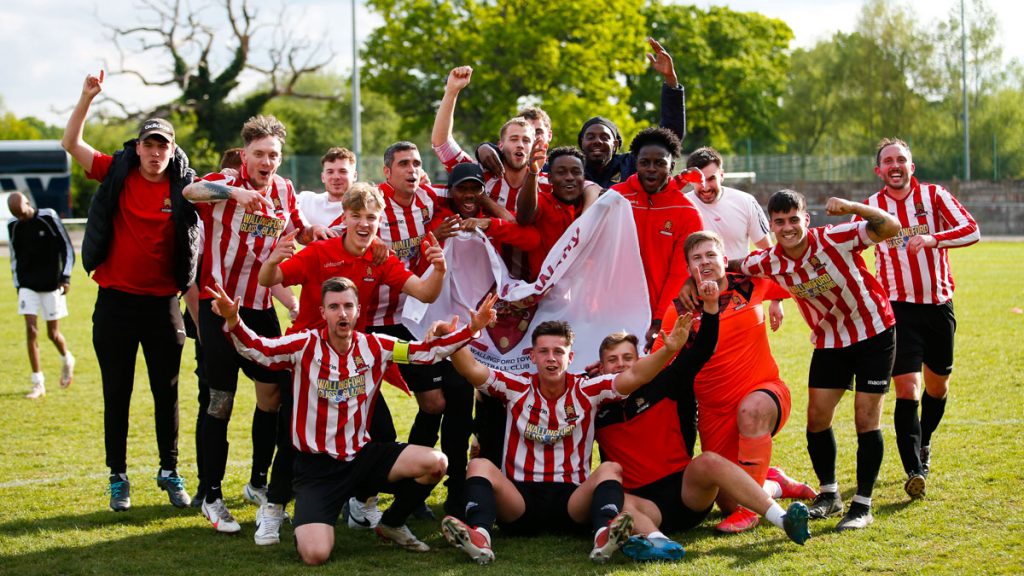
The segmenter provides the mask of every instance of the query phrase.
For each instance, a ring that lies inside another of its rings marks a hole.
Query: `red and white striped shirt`
[[[879,208],[895,216],[901,225],[900,234],[875,247],[877,277],[887,292],[890,300],[922,304],[942,304],[952,298],[955,286],[947,255],[947,249],[972,245],[980,239],[980,232],[976,222],[969,212],[942,186],[918,182],[912,177],[910,192],[904,200],[897,200],[882,190],[868,198],[865,203]],[[906,245],[910,238],[919,235],[933,235],[937,241],[936,248],[922,248],[914,257],[907,253]]]
[[[270,309],[272,305],[270,288],[258,285],[258,273],[264,261],[268,258],[281,235],[296,229],[302,230],[309,226],[297,208],[294,190],[290,181],[275,175],[266,196],[274,205],[273,211],[262,205],[258,212],[245,211],[234,199],[215,202],[202,202],[196,204],[205,232],[200,287],[212,286],[217,281],[232,298],[241,298],[241,306],[254,309]],[[202,180],[241,188],[254,189],[244,177],[244,165],[241,177],[231,177],[219,173],[207,174]],[[200,298],[207,299],[211,297],[200,289]]]
[[[811,340],[816,348],[842,348],[867,339],[880,333],[894,325],[895,321],[886,293],[872,274],[868,271],[861,255],[862,250],[873,244],[867,233],[867,222],[862,221],[823,227],[810,228],[807,232],[808,248],[797,260],[787,256],[780,245],[753,252],[741,262],[741,272],[753,276],[771,277],[793,295],[803,317],[812,330]]]
[[[516,202],[521,186],[514,187],[502,176],[495,175],[485,170],[484,174],[485,184],[485,191],[494,202],[514,215],[516,211]],[[450,173],[457,164],[471,162],[475,162],[453,139],[449,139],[445,145],[434,147],[434,151],[445,167],[446,171]],[[550,192],[551,188],[547,173],[542,172],[537,176],[538,191],[545,191]]]
[[[538,482],[564,482],[578,485],[585,481],[590,472],[595,430],[594,421],[598,405],[621,400],[626,397],[618,393],[613,386],[615,375],[607,375],[591,379],[583,375],[566,374],[567,391],[556,399],[547,399],[542,395],[536,374],[515,375],[490,369],[490,376],[480,390],[488,395],[501,400],[506,406],[506,441],[502,469],[509,478],[515,481]]]
[[[407,208],[396,201],[394,188],[386,182],[379,185],[385,199],[385,205],[378,231],[380,237],[412,273],[420,276],[429,268],[429,263],[422,256],[421,246],[427,233],[431,230],[438,203],[436,192],[432,187],[422,184],[415,190],[411,204]],[[384,326],[400,324],[407,295],[383,283],[377,287],[377,306],[364,311],[369,326]]]
[[[293,395],[292,443],[297,450],[308,453],[325,453],[338,460],[350,461],[370,439],[369,426],[384,374],[390,363],[432,364],[441,361],[473,338],[468,326],[429,342],[403,342],[385,335],[354,332],[350,349],[340,353],[330,346],[326,329],[310,330],[275,338],[260,337],[240,321],[229,333],[236,350],[245,357],[273,370],[291,370]]]

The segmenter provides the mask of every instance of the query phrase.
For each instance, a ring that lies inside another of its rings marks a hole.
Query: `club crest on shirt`
[[[372,267],[368,266],[367,265],[365,275],[363,280],[366,282],[373,282],[375,279],[373,275],[373,271]]]
[[[165,198],[164,198],[161,210],[161,212],[168,213],[172,212],[171,201],[169,197]]]
[[[817,256],[811,256],[808,260],[808,262],[815,271],[821,271],[824,267],[820,260]]]
[[[658,233],[668,236],[672,236],[672,232],[673,224],[671,220],[666,220],[663,225],[662,230]]]
[[[576,421],[580,418],[577,413],[573,404],[567,403],[564,409],[566,420],[571,423]]]
[[[914,207],[915,210],[914,217],[926,217],[929,213],[924,207],[923,203],[917,202]]]
[[[357,369],[364,368],[366,365],[364,359],[359,355],[353,355],[353,362]]]

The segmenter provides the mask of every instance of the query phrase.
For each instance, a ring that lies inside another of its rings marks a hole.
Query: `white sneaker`
[[[201,507],[203,513],[218,532],[230,534],[238,533],[240,530],[240,526],[226,507],[222,499],[218,498],[212,503],[204,501]]]
[[[72,383],[74,376],[75,358],[69,351],[66,355],[62,368],[60,383],[61,388],[68,388]]]
[[[243,490],[243,495],[244,499],[255,505],[262,507],[268,503],[267,496],[268,486],[256,487],[249,483],[247,483]]]
[[[33,384],[31,391],[25,395],[25,398],[30,399],[38,399],[45,396],[46,392],[45,385],[41,383]]]
[[[256,515],[256,531],[254,537],[256,545],[272,545],[280,543],[280,527],[286,516],[283,504],[267,503],[259,508]]]
[[[430,550],[429,546],[417,538],[405,524],[399,527],[392,527],[378,523],[375,530],[379,538],[386,542],[392,542],[397,546],[406,550],[414,552],[427,552]]]
[[[377,505],[377,496],[369,498],[365,503],[360,502],[354,497],[350,497],[348,509],[349,511],[347,522],[350,529],[373,529],[377,527],[382,515],[382,513]]]

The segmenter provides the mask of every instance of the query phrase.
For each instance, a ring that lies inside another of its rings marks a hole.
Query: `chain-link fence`
[[[321,170],[320,156],[306,155],[286,155],[282,164],[278,171],[280,175],[291,180],[297,190],[310,190],[319,191],[324,189],[320,178]],[[359,175],[359,180],[380,183],[384,181],[383,172],[383,157],[375,157],[360,158]],[[432,182],[443,183],[448,179],[446,173],[440,162],[432,152],[428,150],[429,154],[421,154],[424,165],[424,169],[430,177]]]
[[[765,183],[802,181],[825,182],[834,182],[838,181],[855,182],[870,181],[874,179],[874,156],[811,156],[754,154],[727,156],[723,158],[726,172],[746,172],[756,174],[756,181]]]

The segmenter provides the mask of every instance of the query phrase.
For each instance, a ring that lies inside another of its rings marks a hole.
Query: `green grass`
[[[0,303],[0,335],[7,345],[0,349],[0,439],[0,574],[67,574],[330,573],[470,574],[480,570],[443,542],[436,525],[412,521],[410,527],[435,549],[419,556],[378,545],[368,533],[338,529],[334,558],[325,568],[302,568],[291,544],[291,528],[283,528],[284,545],[258,548],[252,541],[255,508],[243,502],[239,493],[248,476],[249,420],[254,402],[252,387],[241,385],[230,433],[232,447],[225,487],[228,503],[243,525],[242,536],[217,536],[198,511],[172,509],[152,479],[158,467],[152,421],[152,401],[140,356],[129,443],[129,471],[133,484],[133,509],[118,515],[107,508],[102,427],[102,398],[99,374],[91,346],[91,315],[97,289],[78,267],[70,295],[71,316],[61,326],[79,362],[74,386],[60,391],[58,358],[48,341],[41,342],[49,395],[36,403],[21,398],[29,386],[23,322],[17,315],[13,289]],[[933,468],[926,499],[910,503],[902,490],[903,476],[892,431],[892,395],[887,398],[884,425],[886,456],[875,492],[875,525],[860,533],[836,534],[834,519],[812,523],[813,538],[804,548],[789,543],[779,530],[764,526],[737,537],[716,537],[709,524],[677,536],[688,553],[681,565],[635,565],[621,557],[603,568],[587,562],[588,541],[550,537],[529,539],[496,538],[497,562],[486,570],[492,574],[642,573],[649,574],[706,573],[778,574],[903,573],[1024,573],[1024,524],[1021,465],[1024,460],[1024,316],[1010,310],[1024,305],[1024,243],[985,243],[951,254],[957,279],[958,348],[950,404],[934,442]],[[771,339],[785,379],[792,388],[794,408],[790,423],[777,437],[775,462],[793,475],[815,483],[804,445],[807,366],[811,351],[806,327],[790,302],[783,329]],[[194,423],[197,407],[190,342],[181,368],[181,471],[195,488]],[[844,498],[852,497],[856,445],[852,421],[852,397],[842,402],[835,427],[839,445],[839,479]],[[414,414],[414,401],[387,392],[403,436]],[[8,261],[0,262],[0,285],[11,286]],[[439,513],[443,496],[436,490],[429,501]]]

